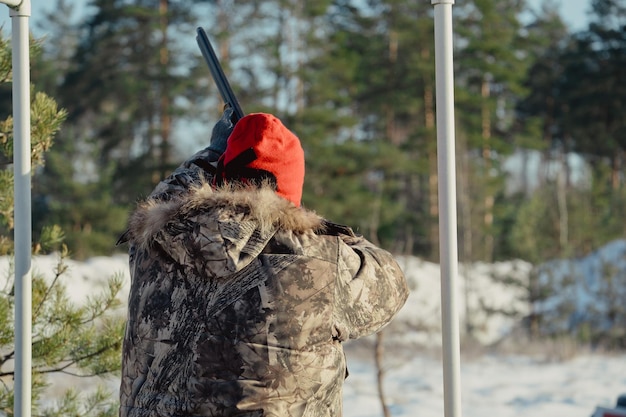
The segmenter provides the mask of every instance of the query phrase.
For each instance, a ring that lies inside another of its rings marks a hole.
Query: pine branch
[[[57,266],[56,272],[51,284],[48,287],[42,299],[37,308],[33,314],[33,321],[36,321],[38,315],[48,298],[54,286],[55,286],[61,275],[67,271],[67,266],[63,262],[65,254],[61,254],[61,257]]]
[[[81,357],[76,358],[68,362],[66,365],[56,368],[41,370],[35,368],[39,373],[43,374],[59,372],[65,373],[70,375],[79,376],[83,376],[83,375],[75,374],[64,371],[68,368],[81,362],[98,356],[111,349],[114,349],[119,342],[112,344],[106,345],[95,351],[85,355]],[[96,373],[92,375],[84,375],[85,376],[92,376],[102,374],[100,373]]]
[[[14,359],[13,358],[15,354],[15,350],[12,351],[6,355],[2,357],[2,359],[1,363],[3,364],[12,359]],[[1,374],[0,374],[1,377],[3,375]]]
[[[104,346],[96,351],[90,353],[81,357],[70,360],[65,365],[54,368],[45,369],[36,366],[32,368],[36,372],[40,374],[58,373],[62,373],[78,377],[90,377],[100,375],[107,373],[106,371],[98,372],[90,374],[79,374],[66,371],[66,369],[82,361],[96,357],[111,349],[113,349],[117,346],[119,342],[117,343],[111,344]],[[13,376],[15,372],[13,371],[8,371],[6,372],[0,372],[0,378],[7,376]]]

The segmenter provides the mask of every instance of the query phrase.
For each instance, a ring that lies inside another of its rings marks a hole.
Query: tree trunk
[[[219,50],[219,59],[223,66],[229,62],[230,54],[230,42],[229,21],[228,17],[230,12],[226,8],[223,1],[218,0],[218,14],[217,21],[219,29],[219,33],[221,34],[220,41],[218,46]],[[219,104],[219,113],[222,113],[225,103],[221,100],[221,95],[217,95],[220,97]]]
[[[383,331],[376,333],[375,354],[375,361],[377,372],[377,386],[379,398],[381,405],[384,417],[391,417],[390,411],[386,402],[386,398],[384,392],[383,385],[385,373],[383,365],[384,346],[383,345]]]
[[[465,140],[459,140],[459,171],[460,175],[458,177],[460,182],[459,193],[460,202],[459,206],[460,222],[460,230],[461,242],[460,249],[461,263],[468,266],[473,260],[473,250],[472,211],[472,205],[470,185],[471,180],[470,175],[470,162],[466,147]],[[474,327],[469,309],[469,297],[473,282],[471,277],[468,273],[468,267],[465,271],[464,297],[465,299],[465,321],[464,326],[468,335],[472,335]]]
[[[561,167],[557,174],[557,203],[559,215],[559,236],[560,254],[569,247],[568,243],[569,239],[568,230],[569,221],[568,217],[567,194],[567,168],[566,155],[561,155]]]
[[[482,112],[482,127],[483,149],[482,153],[484,165],[484,174],[486,181],[484,189],[484,224],[485,228],[484,249],[484,260],[488,262],[492,260],[493,256],[494,241],[492,232],[493,220],[493,211],[495,199],[491,190],[490,183],[491,157],[490,141],[491,137],[491,117],[488,102],[490,95],[490,87],[488,77],[484,77],[482,82],[481,91],[481,95],[483,99]]]
[[[429,212],[431,225],[430,230],[431,259],[436,262],[439,260],[439,222],[437,221],[439,217],[438,192],[438,172],[437,147],[435,143],[435,146],[427,146],[428,151],[429,169]],[[424,77],[424,116],[426,131],[430,133],[435,131],[434,91],[431,78]],[[429,49],[424,48],[421,54],[422,58],[426,61],[430,59],[430,53]],[[432,139],[436,142],[436,135],[432,135]]]
[[[623,151],[617,151],[613,156],[612,160],[611,169],[611,182],[612,188],[615,192],[621,188],[621,178],[622,168],[624,153]]]
[[[161,35],[160,61],[162,78],[161,85],[160,112],[160,135],[161,139],[160,148],[160,165],[159,163],[160,178],[164,178],[169,173],[170,151],[171,146],[170,142],[171,130],[170,92],[166,81],[169,61],[168,36],[168,0],[160,0],[159,10]]]
[[[305,88],[303,80],[300,74],[300,70],[304,65],[304,55],[305,51],[302,50],[305,46],[302,38],[301,31],[302,24],[306,24],[303,10],[304,2],[297,0],[294,9],[295,17],[292,24],[293,38],[293,47],[294,53],[297,58],[291,73],[291,77],[295,78],[294,82],[295,86],[294,97],[294,103],[295,107],[294,112],[297,113],[305,111]]]

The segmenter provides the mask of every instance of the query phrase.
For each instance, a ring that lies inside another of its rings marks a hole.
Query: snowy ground
[[[462,415],[466,417],[483,417],[487,416],[508,417],[590,417],[596,405],[613,406],[619,393],[626,393],[626,355],[615,356],[585,355],[566,361],[547,363],[541,360],[520,356],[488,356],[461,361],[461,403]],[[444,405],[442,363],[425,355],[417,355],[412,359],[390,366],[384,381],[384,389],[392,417],[443,417]],[[381,417],[382,413],[377,391],[375,366],[370,362],[361,360],[351,361],[348,356],[350,373],[344,389],[344,417]]]
[[[466,417],[482,417],[486,416],[509,417],[546,416],[589,417],[597,405],[612,407],[618,395],[626,392],[626,354],[613,356],[583,352],[574,355],[570,352],[548,352],[544,355],[536,351],[520,355],[525,349],[517,349],[508,354],[462,352],[461,381],[462,415]],[[384,391],[393,417],[439,417],[444,415],[443,377],[440,353],[439,266],[414,258],[400,259],[413,293],[390,329],[386,347]],[[522,277],[531,266],[521,261],[490,265],[480,264],[460,268],[459,295],[461,317],[469,311],[479,328],[478,338],[481,343],[490,344],[506,336],[520,317],[486,316],[476,308],[480,305],[487,305],[493,308],[512,307],[522,315],[527,307],[518,303],[519,291],[493,282],[489,277],[503,273],[511,277]],[[382,417],[378,395],[372,349],[365,343],[353,343],[346,347],[350,374],[344,389],[344,417]],[[127,256],[93,258],[85,262],[69,261],[69,275],[63,282],[71,291],[72,301],[79,303],[109,276],[114,273],[123,273],[127,284],[119,298],[125,301],[128,293]],[[54,255],[33,259],[33,272],[52,276],[56,263]],[[85,389],[88,385],[84,379],[76,380],[66,377],[57,378],[54,385],[55,394],[67,387]],[[0,278],[9,275],[9,260],[0,257]],[[104,383],[114,391],[119,384],[115,379]],[[430,347],[426,349],[411,348],[416,343]],[[622,257],[626,244],[622,240],[619,253]],[[555,357],[567,360],[548,360]]]

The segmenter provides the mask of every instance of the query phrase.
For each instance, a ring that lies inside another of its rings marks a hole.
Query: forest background
[[[33,179],[35,241],[45,225],[59,225],[76,260],[126,250],[114,245],[134,205],[189,155],[207,145],[211,127],[222,111],[219,97],[195,41],[195,27],[206,27],[245,112],[273,112],[300,137],[308,159],[303,205],[335,221],[350,225],[371,240],[396,253],[438,261],[438,223],[434,70],[433,7],[428,2],[394,0],[301,2],[296,0],[252,1],[91,0],[76,17],[73,2],[57,0],[53,11],[37,24],[46,26],[47,37],[39,40],[42,51],[32,61],[32,79],[36,90],[46,92],[68,115]],[[583,256],[614,239],[624,237],[626,120],[625,116],[626,2],[622,0],[591,0],[587,27],[573,32],[564,22],[555,3],[546,2],[539,13],[522,0],[478,0],[457,3],[454,8],[458,199],[460,260],[466,262],[523,259],[536,264],[557,257]],[[0,116],[11,115],[10,83],[0,89]]]

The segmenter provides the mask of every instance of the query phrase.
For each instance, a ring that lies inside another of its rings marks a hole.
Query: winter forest
[[[222,102],[195,40],[196,28],[202,25],[208,34],[245,113],[273,112],[301,139],[307,160],[303,205],[336,222],[347,225],[398,256],[439,263],[439,220],[436,134],[433,8],[429,1],[385,0],[252,1],[230,0],[89,0],[78,15],[71,0],[54,0],[54,11],[36,21],[48,34],[31,42],[33,198],[33,254],[61,254],[54,278],[35,277],[34,353],[46,374],[74,365],[95,376],[117,370],[123,323],[108,316],[123,285],[121,276],[113,276],[104,290],[85,305],[63,308],[64,287],[55,285],[64,272],[64,262],[125,253],[126,246],[115,246],[133,206],[188,156],[207,145],[212,127],[221,115]],[[457,0],[454,13],[457,178],[459,258],[463,266],[516,261],[529,265],[524,274],[492,274],[492,281],[514,289],[528,306],[577,288],[576,274],[553,275],[544,266],[558,259],[581,259],[626,236],[626,0],[591,0],[587,27],[573,32],[564,22],[555,3],[547,0],[539,11],[532,9],[526,0]],[[595,295],[606,299],[607,308],[598,312],[593,321],[571,321],[574,299],[547,314],[530,310],[523,319],[525,334],[533,338],[571,338],[572,343],[609,350],[626,349],[625,270],[603,265]],[[13,207],[10,29],[4,27],[0,41],[0,256],[12,254]],[[12,360],[12,321],[0,320],[1,366]],[[13,299],[10,280],[1,283],[0,310],[12,320]],[[11,389],[0,392],[0,416],[12,402]],[[92,404],[103,402],[107,396],[97,392]],[[465,330],[471,339],[473,328],[468,319]],[[519,314],[501,305],[499,313]],[[35,377],[39,392],[45,382]],[[66,398],[70,410],[76,398]],[[12,375],[2,367],[1,377]]]
[[[96,1],[89,2],[80,21],[63,18],[72,15],[71,1],[61,1],[45,23],[47,36],[39,40],[32,73],[35,89],[54,99],[65,118],[34,178],[35,231],[56,223],[64,232],[67,245],[78,259],[119,250],[114,244],[134,203],[192,152],[206,145],[212,126],[222,112],[218,94],[195,41],[195,27],[205,26],[245,112],[274,112],[301,138],[308,160],[304,204],[336,222],[347,224],[396,253],[417,255],[433,261],[438,259],[438,221],[434,89],[433,10],[429,2],[407,1],[263,1]],[[623,88],[626,4],[618,0],[594,1],[588,30],[571,34],[557,13],[547,8],[533,17],[522,0],[482,0],[455,4],[455,42],[460,258],[464,261],[491,261],[519,258],[535,263],[562,256],[582,256],[610,240],[624,236],[624,109]],[[1,96],[3,113],[10,114],[10,83],[6,83]]]

